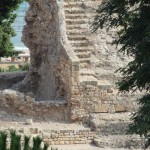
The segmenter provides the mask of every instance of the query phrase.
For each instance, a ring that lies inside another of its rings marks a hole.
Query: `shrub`
[[[5,132],[6,131],[0,132],[0,150],[19,150],[23,149],[24,150],[48,150],[48,145],[46,144],[44,144],[44,148],[41,148],[42,139],[41,138],[37,136],[38,137],[33,138],[33,147],[30,147],[29,145],[30,137],[24,136],[24,143],[22,147],[21,144],[21,136],[15,133],[17,132],[13,130],[10,133],[10,139],[11,137],[10,141],[11,140],[10,146],[8,149],[7,146],[8,148],[7,143],[7,133]]]
[[[8,65],[8,69],[5,71],[11,72],[20,70],[14,65],[10,65],[9,67]]]
[[[29,65],[30,64],[26,63],[22,65],[21,66],[20,64],[18,69],[15,65],[11,65],[6,68],[1,68],[0,66],[0,72],[8,72],[21,71],[28,71],[29,69]]]
[[[29,63],[26,63],[22,65],[21,68],[22,71],[26,71],[29,70]]]

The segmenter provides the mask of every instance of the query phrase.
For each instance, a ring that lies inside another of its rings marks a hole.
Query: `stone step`
[[[80,58],[90,58],[91,54],[90,51],[88,52],[80,52],[76,53],[77,57]]]
[[[115,114],[109,113],[103,113],[91,114],[90,119],[90,126],[92,129],[92,130],[96,131],[97,135],[119,135],[126,134],[127,128],[131,121],[130,122],[131,113],[125,112],[127,113],[113,113]],[[116,104],[116,106],[119,106],[119,104]]]
[[[97,128],[95,129],[98,135],[115,135],[126,134],[128,126],[130,122],[122,121],[123,122],[119,121],[112,121],[108,122],[106,121],[103,121],[99,122],[99,124],[95,125],[94,122],[91,122],[91,126],[94,128]],[[97,127],[94,127],[95,126]]]
[[[74,47],[84,47],[90,45],[90,43],[86,40],[82,41],[84,40],[80,41],[70,41],[70,44]]]
[[[66,14],[65,17],[67,19],[82,19],[80,18],[84,19],[87,19],[91,17],[91,14]]]
[[[99,0],[94,0],[96,1],[88,0],[90,1],[86,0],[88,1],[83,2],[85,1],[65,1],[64,4],[65,7],[82,7],[83,9],[86,8],[87,5],[88,7],[87,2],[90,3],[92,3],[94,5],[98,4],[96,5],[100,4]]]
[[[110,89],[111,88],[111,84],[106,80],[98,80],[98,85],[99,89],[104,90]]]
[[[91,59],[90,58],[90,57],[86,58],[81,58],[79,59],[80,63],[85,63],[89,64]]]
[[[92,70],[88,69],[81,69],[79,73],[81,76],[94,76],[95,74],[96,73]]]
[[[88,26],[90,25],[86,24],[76,25],[75,24],[71,25],[73,24],[67,24],[66,26],[67,30],[71,32],[73,30],[80,30],[78,31],[82,30],[82,31],[86,29],[86,28],[90,28]]]
[[[75,8],[69,9],[71,8],[65,8],[65,14],[87,14],[84,12],[86,11],[80,8]]]
[[[96,78],[92,76],[79,76],[79,80],[82,86],[83,85],[93,85],[93,86],[98,84],[98,82]]]
[[[87,35],[87,31],[84,29],[71,29],[73,30],[70,29],[68,30],[67,31],[67,35],[69,36],[73,35],[77,35],[80,36],[78,35],[87,36],[86,33]]]
[[[83,24],[87,24],[89,21],[90,23],[90,21],[86,19],[80,19],[82,18],[78,19],[66,19],[66,24],[79,24],[79,25]],[[92,22],[92,21],[91,20],[91,22]]]
[[[70,36],[68,34],[68,40],[73,41],[80,41],[78,40],[83,41],[87,40],[88,39],[84,36],[80,36],[76,35]]]
[[[82,62],[80,62],[80,69],[87,68],[89,68],[90,64],[89,66],[89,63],[84,62],[86,63]]]
[[[88,46],[83,46],[85,47],[80,47],[74,48],[74,51],[77,52],[89,52],[93,50],[93,48]]]
[[[143,146],[144,140],[142,139],[138,136],[130,136],[132,137],[125,135],[116,135],[110,136],[111,135],[107,136],[101,136],[94,139],[94,144],[97,146],[101,148],[120,148],[135,149],[141,148]]]

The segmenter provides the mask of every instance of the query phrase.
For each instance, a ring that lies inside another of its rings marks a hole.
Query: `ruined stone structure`
[[[131,58],[127,58],[122,54],[117,52],[117,47],[110,45],[116,34],[116,29],[111,29],[110,31],[100,30],[95,33],[90,32],[94,14],[94,10],[100,2],[99,0],[32,0],[29,2],[30,6],[25,18],[26,22],[23,32],[23,40],[26,46],[30,49],[31,59],[31,64],[29,72],[23,81],[13,86],[14,89],[19,91],[5,90],[0,92],[0,107],[11,113],[28,115],[41,118],[45,117],[62,121],[81,122],[89,124],[96,132],[98,138],[94,138],[94,133],[89,130],[85,135],[84,131],[71,131],[65,131],[63,135],[62,133],[57,131],[43,136],[50,144],[73,144],[72,139],[77,143],[89,143],[94,141],[99,147],[129,147],[127,148],[136,147],[140,140],[136,138],[130,142],[129,139],[124,136],[125,132],[125,129],[130,122],[129,114],[137,109],[136,98],[141,95],[138,93],[123,93],[119,94],[115,85],[115,83],[120,77],[119,73],[114,73],[118,68],[124,66]]]
[[[104,113],[127,112],[135,110],[136,106],[135,99],[137,94],[118,94],[114,83],[119,79],[120,75],[114,72],[120,67],[124,66],[131,58],[126,58],[123,54],[117,53],[116,47],[111,45],[111,43],[115,36],[115,29],[111,29],[110,31],[106,31],[105,29],[97,31],[97,33],[91,33],[91,26],[94,14],[94,10],[100,2],[99,0],[59,0],[32,0],[29,2],[30,6],[25,18],[26,22],[23,33],[24,33],[23,40],[25,44],[31,51],[31,65],[29,73],[23,81],[15,86],[14,88],[24,92],[33,92],[36,101],[46,101],[54,103],[64,102],[66,108],[64,113],[68,115],[66,117],[73,121],[87,121],[91,113]]]

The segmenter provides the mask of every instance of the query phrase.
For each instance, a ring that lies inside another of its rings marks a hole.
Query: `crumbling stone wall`
[[[92,10],[99,4],[99,0],[91,1],[93,0],[78,0],[80,1],[72,0],[50,0],[46,1],[40,0],[31,0],[29,3],[30,7],[26,15],[26,25],[23,32],[23,40],[26,46],[29,47],[31,55],[31,66],[28,74],[22,82],[14,86],[15,89],[25,92],[25,93],[30,91],[34,93],[34,97],[36,101],[44,101],[57,102],[61,101],[67,103],[66,109],[69,118],[73,121],[88,121],[90,113],[113,113],[133,111],[138,107],[135,101],[139,96],[139,94],[118,94],[114,82],[120,78],[120,74],[114,74],[115,70],[125,65],[132,58],[128,58],[121,54],[117,53],[117,49],[109,43],[114,39],[116,33],[116,29],[112,29],[108,33],[105,29],[97,31],[97,33],[91,33],[91,28],[90,28],[93,18],[94,11]],[[88,55],[86,54],[88,49]]]
[[[32,0],[29,2],[30,6],[25,18],[26,22],[26,26],[24,28],[23,35],[23,40],[26,46],[29,47],[31,56],[31,66],[28,75],[22,83],[17,84],[14,88],[24,92],[32,91],[35,95],[35,99],[41,101],[65,100],[69,97],[71,85],[71,70],[73,63],[78,64],[78,60],[75,55],[71,51],[69,45],[67,42],[67,38],[65,35],[66,33],[64,21],[63,1],[51,0],[47,1],[39,0]]]
[[[20,116],[27,115],[31,117],[32,118],[41,118],[45,119],[46,118],[50,118],[56,120],[62,121],[66,120],[66,122],[68,117],[67,108],[67,103],[63,101],[61,102],[43,101],[37,102],[39,101],[35,101],[35,99],[31,97],[31,93],[28,93],[26,94],[15,91],[13,90],[7,89],[3,91],[0,91],[0,109],[2,109],[8,112],[9,113],[14,113],[19,115]]]

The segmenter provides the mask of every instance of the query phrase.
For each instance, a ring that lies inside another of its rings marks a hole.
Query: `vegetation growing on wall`
[[[112,43],[114,44],[122,46],[119,51],[128,55],[133,56],[133,61],[129,62],[127,66],[118,70],[122,74],[122,78],[117,84],[120,92],[130,91],[134,92],[138,90],[147,92],[145,96],[138,100],[140,107],[138,111],[132,116],[133,123],[130,124],[128,132],[130,134],[138,134],[146,139],[145,150],[150,144],[150,87],[150,0],[107,0],[102,2],[99,6],[96,12],[97,14],[94,21],[93,26],[93,30],[95,31],[100,28],[118,28],[118,35],[117,39]]]

